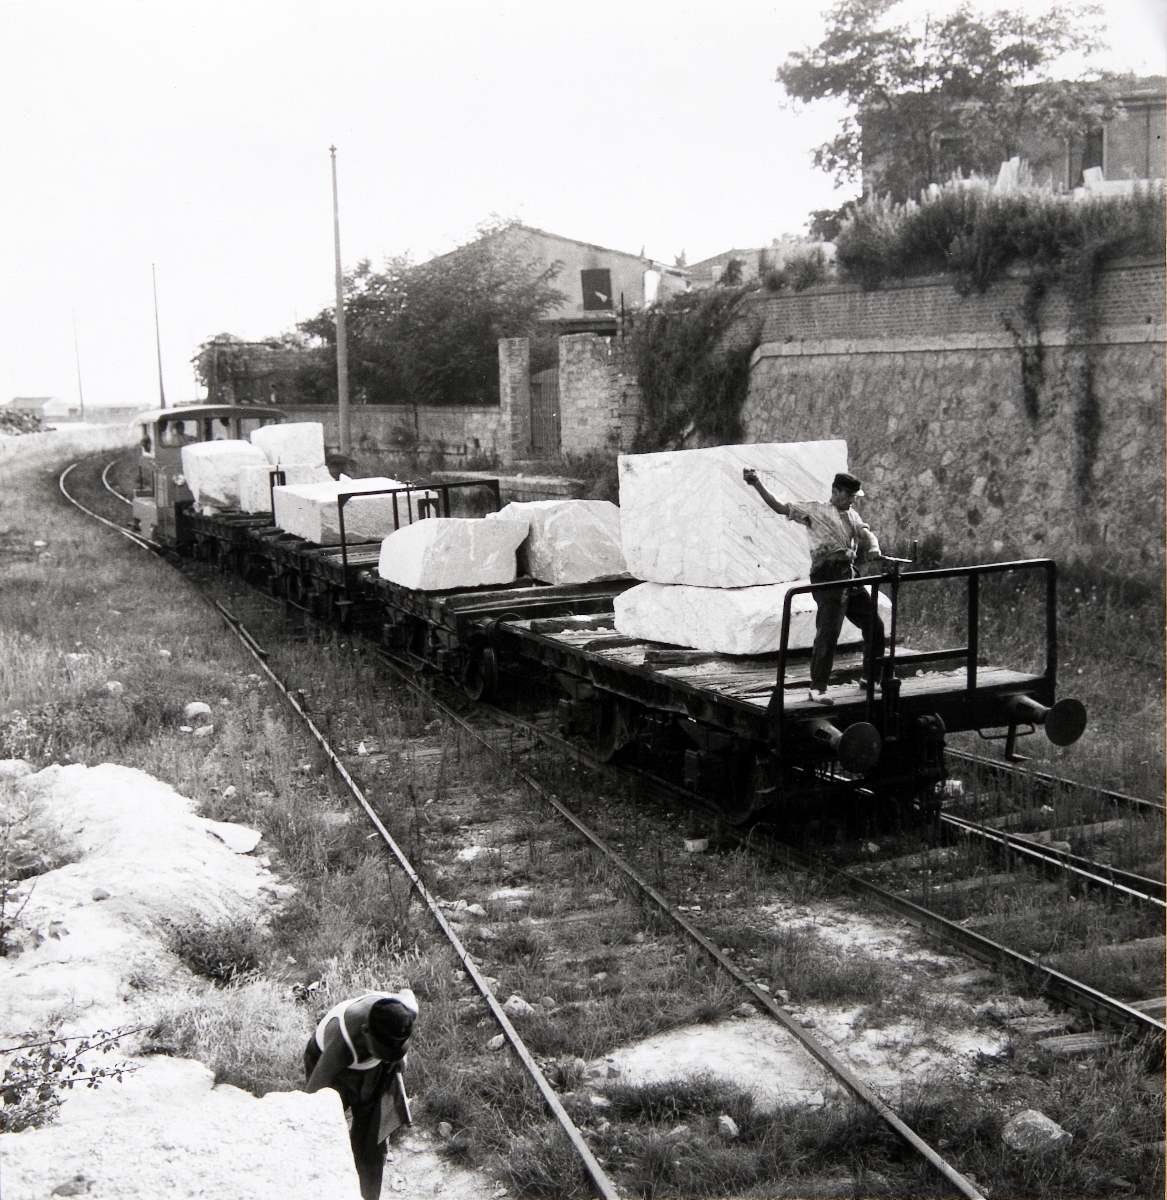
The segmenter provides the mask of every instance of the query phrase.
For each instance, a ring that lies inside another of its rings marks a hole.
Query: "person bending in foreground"
[[[809,528],[811,555],[811,584],[856,578],[856,563],[883,558],[876,536],[852,506],[855,498],[864,495],[858,478],[843,472],[834,477],[830,501],[784,502],[777,500],[760,481],[755,469],[745,468],[742,477],[774,512]],[[873,659],[879,659],[884,653],[885,632],[881,619],[866,588],[833,590],[815,595],[817,608],[815,637],[811,660],[809,699],[820,704],[834,703],[826,694],[837,643],[844,619],[850,619],[862,632],[865,650],[870,641]]]
[[[405,1064],[405,1051],[419,1008],[411,989],[394,993],[371,993],[338,1003],[321,1020],[304,1053],[307,1092],[312,1093],[331,1086],[341,1097],[350,1134],[350,1142],[364,1200],[379,1200],[389,1133],[409,1121],[401,1073]]]

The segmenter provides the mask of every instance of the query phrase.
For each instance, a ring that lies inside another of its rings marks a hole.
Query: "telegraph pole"
[[[79,416],[82,423],[85,419],[85,415],[81,373],[80,368],[77,330],[75,314],[75,309],[72,312],[72,321],[74,338],[75,356],[79,402]]]
[[[156,335],[156,347],[160,403],[160,407],[164,409],[167,407],[164,389],[163,380],[158,309],[155,264],[151,264],[153,287],[154,311]]]
[[[334,231],[337,361],[339,447],[341,455],[350,456],[351,450],[347,346],[341,254],[336,159],[336,146],[330,145]]]

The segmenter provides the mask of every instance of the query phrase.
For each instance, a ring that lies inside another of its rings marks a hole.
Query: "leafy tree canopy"
[[[479,238],[451,253],[414,266],[406,257],[392,258],[377,272],[366,259],[345,277],[345,298],[350,378],[354,392],[370,403],[486,404],[498,402],[498,339],[530,334],[536,321],[561,301],[562,295],[552,285],[559,266],[544,267],[524,253],[520,239],[507,236],[516,223],[495,220],[479,229]],[[336,331],[333,307],[300,324],[299,330],[325,349],[334,374]]]
[[[1049,70],[1058,59],[1070,52],[1089,55],[1103,46],[1097,5],[1055,5],[1040,14],[1003,10],[981,15],[965,2],[945,18],[928,17],[918,24],[895,24],[887,18],[900,0],[843,0],[827,13],[827,33],[820,46],[791,54],[777,70],[777,79],[791,99],[806,102],[830,98],[843,101],[850,109],[836,138],[814,150],[814,165],[833,174],[838,185],[863,179],[865,191],[904,200],[958,172],[994,172],[1000,162],[1022,151],[1022,139],[1073,137],[1096,127],[1114,115],[1117,77],[1099,74],[1072,82],[1052,79]]]

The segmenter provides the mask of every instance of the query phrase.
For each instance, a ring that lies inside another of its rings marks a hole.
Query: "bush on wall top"
[[[1012,268],[1030,269],[1049,279],[1071,279],[1093,273],[1105,260],[1131,254],[1163,254],[1165,230],[1164,192],[1161,187],[1135,188],[1133,195],[1077,197],[1034,187],[997,192],[985,179],[956,180],[923,194],[920,201],[897,204],[885,198],[872,198],[861,203],[844,223],[837,239],[837,262],[842,272],[870,290],[885,280],[951,272],[961,292],[982,291]]]

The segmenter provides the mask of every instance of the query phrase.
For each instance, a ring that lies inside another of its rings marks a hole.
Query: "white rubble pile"
[[[626,568],[636,578],[660,584],[683,584],[714,588],[734,588],[781,583],[808,577],[810,569],[807,529],[772,512],[742,479],[743,468],[753,467],[776,498],[783,501],[829,500],[833,475],[848,470],[846,441],[826,441],[725,446],[672,452],[619,456],[620,522]]]
[[[20,802],[33,805],[40,820],[61,829],[73,843],[76,860],[36,878],[16,935],[22,951],[0,959],[0,1029],[10,1030],[41,1025],[65,995],[94,1022],[124,1023],[125,978],[146,961],[158,959],[157,943],[168,921],[181,925],[200,919],[212,923],[262,910],[275,899],[273,879],[254,858],[233,852],[223,835],[240,845],[255,837],[255,831],[196,816],[193,802],[169,786],[136,769],[109,764],[92,767],[74,764],[47,768],[18,780]]]
[[[240,510],[246,513],[270,513],[272,509],[271,483],[270,472],[277,468],[269,462],[262,465],[247,465],[240,470],[238,489]],[[306,463],[285,462],[278,467],[284,474],[285,486],[324,482],[332,479],[326,466]]]
[[[285,1200],[316,1200],[320,1197],[357,1200],[360,1193],[342,1109],[334,1093],[272,1092],[259,1099],[232,1085],[214,1085],[213,1071],[192,1060],[153,1057],[120,1084],[108,1083],[96,1091],[74,1090],[62,1109],[58,1125],[1,1136],[5,1200],[40,1200],[49,1195],[88,1195],[109,1200],[154,1197],[236,1200],[244,1196],[278,1196]]]
[[[497,513],[488,515],[491,519],[527,521],[531,532],[519,551],[519,569],[523,573],[548,584],[584,583],[607,576],[624,574],[627,570],[621,539],[621,509],[610,502],[568,499],[509,503]]]
[[[808,583],[807,579],[779,584],[739,588],[714,588],[643,583],[617,596],[614,601],[615,627],[620,634],[668,644],[733,655],[758,655],[779,651],[783,604],[788,589]],[[816,606],[811,594],[801,594],[792,601],[789,649],[811,648],[815,634]],[[860,643],[861,633],[850,621],[844,622],[838,646]],[[886,623],[890,618],[890,600],[880,595],[880,611]]]
[[[250,434],[250,442],[263,451],[269,463],[275,465],[291,463],[324,466],[326,460],[322,424],[317,422],[300,422],[262,426]]]
[[[241,440],[223,440],[190,444],[181,448],[182,473],[197,505],[221,508],[236,508],[239,504],[239,480],[242,469],[248,465],[267,466],[267,459],[261,449]]]
[[[406,484],[384,477],[281,486],[274,491],[274,521],[279,528],[319,545],[334,545],[340,542],[337,497],[342,494],[381,491],[385,489],[404,488]],[[358,496],[346,502],[344,510],[346,537],[350,540],[378,540],[419,518],[419,500],[437,501],[437,493],[427,492],[393,495]],[[397,513],[396,525],[394,515],[395,501]]]
[[[389,535],[382,543],[378,572],[382,578],[409,588],[425,591],[508,583],[516,578],[516,550],[527,535],[526,521],[510,520],[489,521],[473,518],[432,518],[414,523]]]

